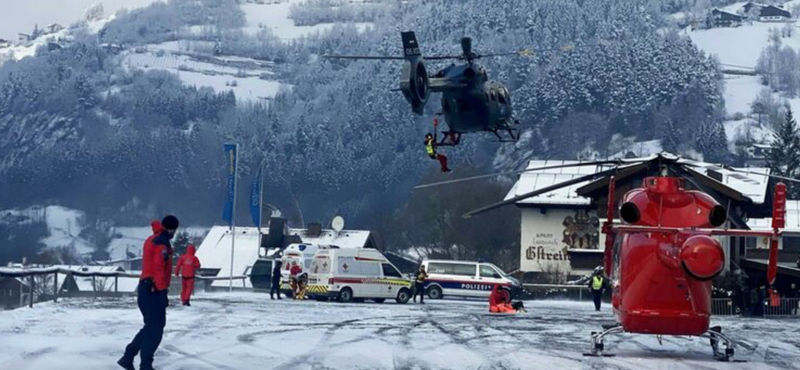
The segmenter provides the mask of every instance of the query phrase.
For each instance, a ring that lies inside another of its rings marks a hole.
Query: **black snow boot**
[[[121,357],[117,362],[118,365],[126,370],[136,370],[133,364],[133,360],[126,359],[125,357]]]

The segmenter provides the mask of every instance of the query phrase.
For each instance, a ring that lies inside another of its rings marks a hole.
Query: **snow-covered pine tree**
[[[767,157],[767,165],[770,169],[772,174],[793,178],[798,178],[800,167],[800,138],[798,135],[797,123],[793,116],[791,108],[787,108],[785,118],[778,131],[774,133],[770,151]],[[800,188],[791,182],[788,186],[790,199],[796,199],[800,192]]]

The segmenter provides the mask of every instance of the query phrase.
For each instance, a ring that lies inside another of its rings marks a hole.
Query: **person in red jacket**
[[[490,312],[495,313],[515,313],[517,310],[509,303],[510,299],[509,295],[505,291],[505,289],[500,289],[500,285],[494,285],[494,286],[489,298]]]
[[[298,277],[302,271],[302,267],[298,264],[296,260],[291,263],[290,274],[290,284],[292,291],[293,298],[297,299],[299,291],[300,286],[299,285]]]
[[[135,370],[133,363],[134,358],[138,353],[141,359],[140,370],[152,370],[153,357],[163,337],[163,332],[166,321],[166,308],[168,304],[167,296],[171,278],[173,249],[170,242],[179,226],[179,221],[175,216],[167,215],[161,222],[155,221],[151,224],[154,234],[147,238],[144,244],[142,258],[142,270],[139,284],[137,288],[137,305],[143,316],[144,326],[127,346],[123,357],[118,360],[117,364],[127,370]]]
[[[181,301],[184,306],[190,306],[190,300],[194,287],[195,271],[201,267],[200,261],[195,255],[195,245],[189,244],[187,248],[187,252],[181,256],[178,260],[175,272],[176,277],[182,277]]]

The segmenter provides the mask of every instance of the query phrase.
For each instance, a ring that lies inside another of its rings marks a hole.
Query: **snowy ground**
[[[770,29],[782,29],[786,23],[753,22],[752,24],[744,24],[740,27],[730,28],[715,28],[692,31],[688,29],[684,30],[695,44],[702,50],[712,55],[716,55],[723,64],[754,68],[762,51],[768,44]],[[795,28],[795,33],[791,38],[781,38],[782,45],[800,49],[800,32],[797,32],[796,24],[792,23]]]
[[[164,340],[156,356],[156,368],[166,370],[189,369],[470,369],[784,369],[800,367],[800,321],[726,318],[714,320],[738,340],[737,357],[747,363],[722,363],[711,360],[708,341],[696,338],[665,338],[663,347],[651,336],[624,336],[608,339],[605,347],[618,355],[610,358],[584,357],[590,332],[612,317],[608,309],[596,314],[589,302],[527,302],[531,312],[523,316],[503,317],[486,315],[486,302],[462,301],[434,301],[426,305],[352,304],[282,301],[270,301],[265,294],[245,293],[201,293],[190,307],[170,307]],[[142,324],[133,298],[107,300],[73,299],[0,313],[0,369],[112,369],[124,346]]]
[[[289,18],[290,9],[292,5],[305,2],[305,0],[289,0],[284,2],[264,4],[249,3],[241,4],[241,8],[245,13],[247,25],[243,30],[250,34],[256,34],[262,29],[270,29],[273,34],[285,41],[288,41],[312,34],[324,32],[335,26],[331,23],[327,23],[310,26],[296,26],[291,18]],[[362,32],[372,25],[372,23],[355,23],[355,25]]]
[[[181,51],[170,51],[168,50],[182,47],[174,42],[170,44],[150,45],[149,50],[155,50],[142,53],[126,52],[122,64],[127,68],[148,69],[161,69],[175,74],[184,84],[199,87],[210,87],[216,91],[233,91],[239,101],[257,102],[272,98],[279,92],[282,86],[287,89],[292,87],[270,79],[274,73],[266,68],[255,66],[264,63],[250,59],[244,58],[238,62],[248,62],[254,65],[246,68],[236,68],[224,65],[227,59],[212,58],[220,64],[199,61],[189,55],[183,55]]]

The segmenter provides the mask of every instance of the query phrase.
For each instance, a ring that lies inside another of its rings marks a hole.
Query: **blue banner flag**
[[[234,219],[235,192],[236,186],[237,158],[238,146],[237,144],[224,144],[224,148],[226,160],[228,177],[227,182],[227,195],[222,218],[230,224],[233,225]]]
[[[250,209],[252,218],[254,225],[260,229],[261,225],[261,219],[262,189],[261,191],[262,183],[262,168],[260,167],[257,174],[254,179],[251,189],[250,200]]]

